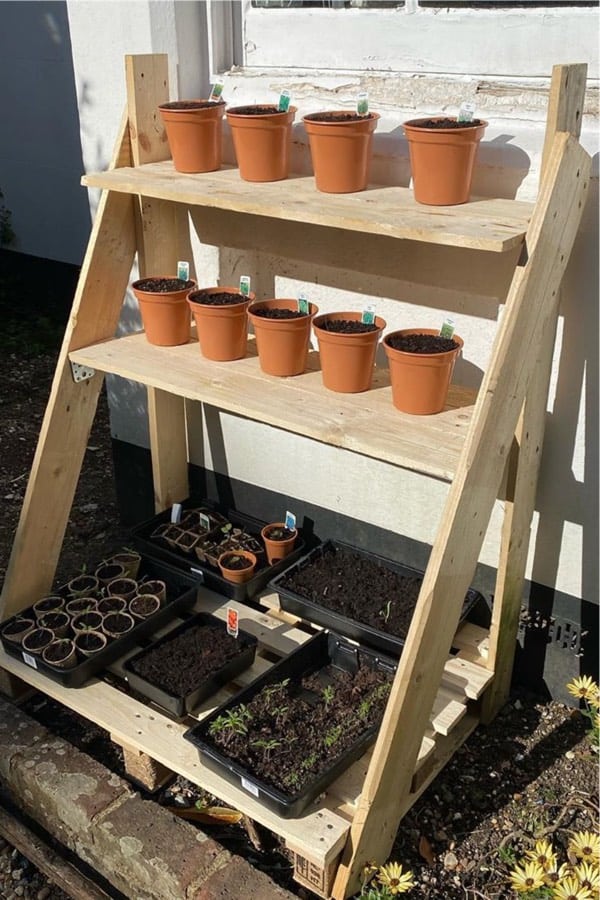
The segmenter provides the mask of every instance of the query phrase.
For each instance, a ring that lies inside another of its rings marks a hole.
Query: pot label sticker
[[[246,275],[240,277],[240,292],[244,297],[248,297],[250,293],[251,287],[251,280],[250,276],[244,276]]]
[[[363,310],[361,318],[361,322],[365,324],[375,324],[375,307],[372,303]]]
[[[356,113],[360,116],[367,116],[369,112],[368,96],[368,92],[360,92],[357,97]]]
[[[241,784],[243,788],[257,798],[259,795],[259,790],[257,786],[250,781],[243,777],[241,777]]]
[[[209,98],[210,101],[217,101],[221,100],[222,94],[225,85],[221,82],[216,82],[212,88]]]
[[[285,527],[290,530],[294,530],[296,527],[296,515],[289,511],[286,511],[285,522]]]
[[[182,506],[180,503],[174,503],[171,508],[171,524],[178,524],[181,518]]]
[[[22,654],[23,660],[27,665],[37,670],[37,662],[34,656],[28,654],[24,652]]]
[[[300,295],[298,298],[298,312],[304,315],[309,315],[309,301],[305,295]]]
[[[189,262],[185,261],[178,261],[177,266],[177,278],[185,281],[189,281],[189,270],[190,272]]]
[[[440,330],[440,336],[444,338],[452,338],[455,330],[455,325],[454,321],[450,318],[446,318],[444,321]]]
[[[199,524],[204,530],[209,531],[210,529],[210,520],[208,515],[204,513],[199,513]]]
[[[278,105],[278,112],[287,112],[289,108],[290,102],[290,92],[287,90],[283,90],[280,95]]]
[[[238,611],[231,607],[227,607],[227,633],[231,636],[237,638],[239,633],[239,615]]]
[[[471,122],[474,116],[475,109],[475,105],[468,102],[462,103],[458,113],[457,120],[459,122]]]

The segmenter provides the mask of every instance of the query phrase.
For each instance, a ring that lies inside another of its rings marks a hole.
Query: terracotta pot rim
[[[289,324],[295,321],[299,321],[304,322],[308,319],[313,318],[318,312],[318,307],[313,303],[309,301],[309,312],[293,319],[271,319],[255,315],[254,310],[259,309],[274,309],[279,308],[288,309],[292,309],[292,306],[284,306],[278,307],[278,304],[297,304],[297,299],[291,298],[275,298],[261,301],[253,301],[248,308],[248,314],[251,318],[253,322],[257,319],[261,324],[266,323],[278,325]]]
[[[259,103],[255,104],[245,104],[226,109],[226,115],[228,119],[232,117],[240,121],[257,121],[266,120],[274,118],[288,118],[292,121],[297,111],[297,107],[290,105],[286,111],[275,110],[272,112],[260,114],[245,114],[236,112],[236,110],[245,108],[275,105],[266,103],[262,104]]]
[[[203,112],[207,110],[212,110],[216,108],[224,108],[226,104],[225,100],[211,101],[208,98],[191,98],[187,100],[171,101],[159,105],[158,110],[176,113],[188,113]],[[209,106],[195,107],[177,107],[178,103],[195,103],[210,104]]]
[[[414,119],[408,120],[402,123],[402,127],[420,133],[448,134],[455,133],[461,134],[467,131],[472,132],[482,129],[483,130],[488,127],[489,123],[487,120],[480,119],[477,125],[466,122],[462,128],[433,128],[429,127],[425,128],[420,124],[426,121],[454,119],[457,117],[439,115],[441,116],[424,116]]]
[[[379,316],[375,316],[376,330],[365,332],[350,333],[334,332],[327,331],[321,327],[322,323],[328,320],[338,321],[344,319],[352,321],[360,321],[362,316],[361,312],[352,311],[344,312],[324,313],[315,318],[312,323],[314,328],[318,331],[320,335],[331,336],[335,339],[336,337],[353,339],[355,338],[364,338],[369,335],[379,335],[386,326],[386,321]]]
[[[346,115],[350,110],[337,110],[324,110],[303,116],[302,120],[305,126],[307,125],[320,127],[321,126],[345,127],[354,126],[366,123],[376,123],[381,117],[380,113],[370,112],[368,115],[349,120],[336,120],[334,119],[322,121],[311,116],[330,115],[338,113]]]
[[[168,292],[159,292],[143,290],[136,286],[141,282],[156,279],[176,279],[177,275],[153,275],[138,279],[130,284],[134,293],[142,295],[143,299],[151,301],[155,300],[158,301],[162,300],[169,302],[178,301],[184,299],[188,294],[196,289],[196,283],[193,278],[186,281],[193,283],[191,287],[187,287],[182,289]]]
[[[409,335],[414,334],[423,334],[427,335],[440,336],[439,330],[426,328],[412,328],[408,329],[398,329],[385,335],[382,342],[387,356],[401,356],[404,358],[420,358],[439,359],[445,356],[456,354],[460,352],[464,345],[464,339],[455,333],[451,337],[460,345],[454,349],[437,353],[419,353],[403,351],[389,346],[388,339],[392,337]]]
[[[200,288],[192,289],[188,294],[186,298],[193,311],[199,308],[204,309],[217,309],[229,308],[236,310],[243,306],[249,307],[250,303],[254,302],[255,296],[252,291],[247,297],[241,293],[238,288],[232,287],[209,287],[207,288]],[[195,301],[193,295],[206,294],[214,294],[219,293],[239,294],[241,299],[239,303],[215,304],[205,304]]]

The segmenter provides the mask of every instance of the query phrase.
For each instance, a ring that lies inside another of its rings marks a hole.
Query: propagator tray
[[[395,635],[350,618],[304,597],[285,586],[286,579],[293,573],[308,566],[322,555],[342,549],[374,562],[379,566],[386,568],[396,573],[410,578],[423,577],[423,571],[398,563],[376,554],[365,551],[340,541],[328,540],[320,544],[272,579],[269,583],[269,587],[278,594],[281,609],[307,621],[334,631],[366,646],[374,648],[394,657],[399,657],[405,642],[405,637]],[[485,598],[477,590],[469,589],[466,595],[461,612],[460,621],[464,621],[471,611],[481,603],[486,606]]]
[[[208,613],[198,613],[175,627],[125,662],[124,667],[129,685],[138,693],[159,705],[175,718],[183,718],[201,702],[218,691],[225,684],[233,680],[242,672],[253,664],[256,652],[257,640],[254,636],[240,629],[237,638],[228,638],[239,642],[239,654],[184,695],[178,695],[156,685],[134,671],[135,664],[153,652],[157,648],[176,641],[179,636],[196,627],[217,627],[227,636],[226,626],[220,619]],[[175,646],[172,652],[176,653]]]
[[[352,672],[365,665],[383,672],[392,679],[396,668],[396,661],[379,655],[370,650],[352,644],[334,633],[321,632],[294,651],[196,725],[185,732],[184,737],[198,748],[203,763],[235,786],[240,787],[284,819],[299,817],[350,765],[361,757],[375,740],[381,721],[370,726],[359,738],[310,784],[294,795],[287,795],[281,790],[265,783],[238,763],[224,755],[207,740],[208,731],[212,722],[232,708],[248,703],[266,686],[288,679],[298,683],[302,677],[331,665]]]
[[[157,611],[146,619],[138,621],[130,631],[120,637],[109,639],[105,648],[92,656],[86,658],[80,657],[81,661],[71,669],[60,669],[47,664],[40,655],[35,655],[24,652],[20,646],[8,640],[0,633],[0,639],[3,647],[7,653],[43,673],[46,677],[67,687],[76,688],[80,687],[96,674],[109,666],[148,635],[177,618],[179,613],[192,607],[196,601],[198,582],[189,575],[164,563],[151,559],[142,557],[136,581],[160,579],[166,583],[166,600]],[[18,617],[34,617],[33,604],[1,624],[3,628]],[[53,591],[53,596],[58,595],[69,598],[66,584]]]
[[[210,500],[189,498],[182,503],[182,516],[191,509],[204,508],[222,515],[235,527],[241,528],[258,540],[263,548],[263,552],[257,554],[257,564],[254,576],[243,584],[234,584],[223,578],[218,567],[199,560],[193,547],[190,551],[178,548],[174,549],[163,537],[152,537],[160,526],[168,524],[171,520],[171,509],[167,509],[151,519],[135,527],[131,533],[132,539],[139,551],[146,556],[160,560],[185,571],[197,579],[201,578],[206,586],[227,597],[243,603],[252,598],[262,590],[271,578],[305,553],[308,548],[300,528],[294,551],[283,560],[273,565],[268,564],[262,540],[260,536],[261,530],[267,523],[244,513],[228,509]]]

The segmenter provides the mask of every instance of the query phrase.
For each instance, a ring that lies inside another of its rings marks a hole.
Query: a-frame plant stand
[[[174,173],[156,106],[169,97],[166,56],[127,57],[128,111],[109,172],[86,175],[83,183],[103,190],[38,444],[2,596],[2,619],[23,608],[51,587],[104,372],[135,379],[147,385],[156,506],[158,510],[188,495],[185,401],[200,400],[227,411],[451,482],[414,616],[378,739],[372,753],[340,779],[327,799],[301,819],[286,822],[265,811],[258,800],[206,773],[177,725],[99,680],[76,691],[63,689],[16,659],[0,653],[3,670],[51,695],[109,730],[116,741],[202,784],[277,832],[296,854],[296,876],[326,896],[342,900],[357,889],[366,860],[385,861],[402,817],[480,720],[489,721],[507,699],[523,587],[525,563],[542,443],[560,285],[579,225],[589,181],[590,158],[578,143],[586,75],[585,65],[557,66],[553,72],[540,192],[536,204],[488,199],[441,211],[418,206],[407,188],[370,189],[368,197],[318,196],[308,177],[267,185],[246,185],[234,169],[195,177]],[[190,258],[189,218],[212,242],[247,249],[265,246],[279,255],[360,268],[366,257],[351,258],[354,238],[391,249],[406,280],[423,278],[416,271],[426,254],[485,253],[493,282],[488,296],[507,301],[486,373],[474,403],[468,391],[453,389],[446,412],[418,422],[393,410],[382,372],[373,395],[335,396],[322,389],[318,370],[284,382],[261,375],[254,356],[234,364],[207,364],[193,343],[181,348],[153,348],[140,335],[113,340],[136,250],[142,273],[173,272],[177,259]],[[471,626],[457,629],[462,600],[471,582],[494,503],[502,486],[506,504],[490,633]],[[298,627],[273,613],[251,614],[264,646],[275,652],[307,638]],[[214,596],[198,602],[220,607]]]

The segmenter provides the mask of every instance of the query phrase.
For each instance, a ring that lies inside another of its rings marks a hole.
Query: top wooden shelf
[[[533,209],[532,203],[502,199],[476,199],[464,205],[445,207],[428,207],[416,203],[411,189],[393,186],[371,186],[365,191],[352,194],[324,194],[317,191],[313,176],[293,176],[283,181],[257,184],[242,181],[237,168],[222,169],[213,173],[186,175],[175,172],[172,160],[135,167],[123,167],[100,173],[90,173],[82,178],[82,185],[182,203],[327,227],[331,227],[406,240],[495,252],[506,252],[523,243]]]

